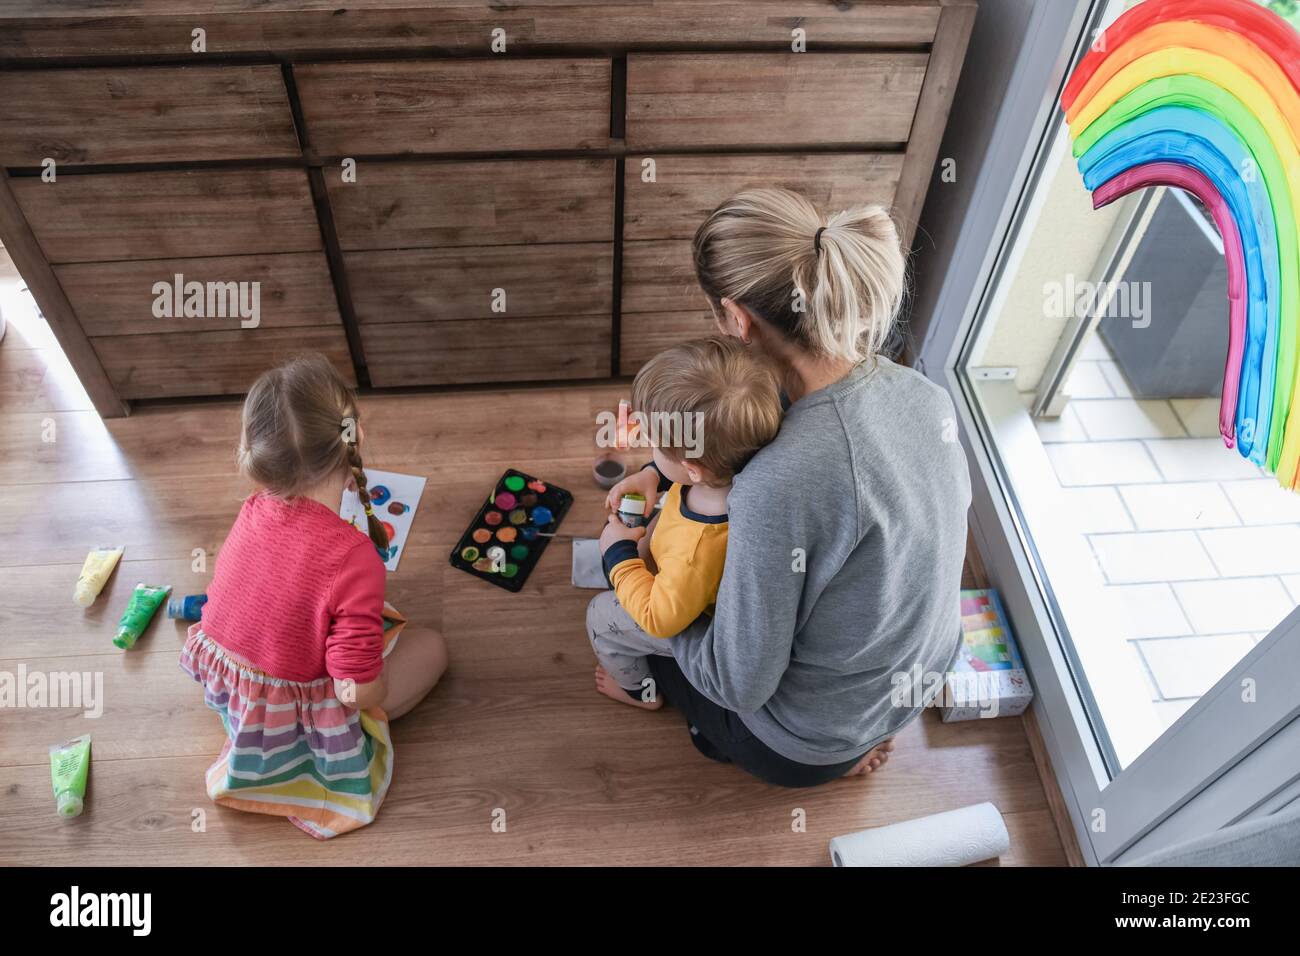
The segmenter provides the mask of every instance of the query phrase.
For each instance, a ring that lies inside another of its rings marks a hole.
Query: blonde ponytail
[[[904,293],[905,261],[897,231],[886,209],[869,205],[838,212],[824,220],[809,200],[787,189],[766,188],[743,191],[718,206],[698,229],[692,243],[697,281],[718,311],[724,298],[745,306],[813,356],[858,361],[878,354],[887,342]]]

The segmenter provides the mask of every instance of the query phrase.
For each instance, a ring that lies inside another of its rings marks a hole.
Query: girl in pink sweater
[[[385,567],[378,552],[389,544],[380,521],[372,514],[360,453],[361,432],[355,395],[324,356],[303,357],[264,374],[252,386],[245,401],[238,459],[241,471],[260,487],[244,504],[219,553],[200,622],[191,627],[181,655],[181,668],[204,687],[205,702],[221,716],[228,738],[220,756],[207,772],[207,794],[220,805],[282,816],[321,840],[364,825],[375,818],[391,780],[393,757],[387,722],[408,712],[429,692],[447,666],[447,651],[440,634],[406,627],[385,659],[386,627],[384,612]],[[342,493],[353,482],[368,514],[369,537],[337,516]]]

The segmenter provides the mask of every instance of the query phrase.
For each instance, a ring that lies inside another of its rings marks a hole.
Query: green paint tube
[[[113,642],[119,648],[130,649],[142,635],[154,615],[163,604],[171,590],[171,586],[150,586],[143,583],[138,583],[120,620]]]
[[[57,814],[63,817],[76,817],[82,813],[91,757],[91,735],[84,735],[49,749],[53,790],[56,798]]]

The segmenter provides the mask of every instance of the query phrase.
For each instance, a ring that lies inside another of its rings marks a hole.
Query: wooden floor
[[[447,553],[499,473],[512,465],[573,490],[577,499],[565,529],[591,533],[599,528],[602,495],[589,478],[596,412],[613,407],[624,388],[609,386],[372,396],[362,402],[370,466],[428,475],[429,482],[400,571],[389,576],[391,601],[415,621],[441,628],[451,648],[452,669],[428,700],[393,727],[397,769],[388,800],[374,826],[326,844],[316,843],[283,820],[214,808],[205,797],[202,773],[221,747],[222,727],[176,664],[183,628],[161,618],[130,653],[111,646],[112,628],[135,582],[170,583],[178,594],[203,591],[217,550],[247,489],[232,469],[238,409],[236,404],[157,406],[105,424],[90,408],[49,334],[21,310],[27,305],[12,282],[0,285],[0,307],[14,320],[0,350],[0,670],[102,671],[105,706],[97,721],[68,710],[0,710],[0,864],[323,863],[368,864],[828,864],[828,840],[835,835],[990,799],[1004,812],[1013,846],[1001,863],[1052,865],[1066,862],[1020,718],[943,725],[932,713],[902,732],[894,758],[883,772],[803,792],[770,787],[697,754],[676,711],[647,713],[616,705],[593,691],[593,662],[582,625],[590,593],[570,587],[568,542],[556,540],[522,593],[514,596],[449,567]],[[72,821],[54,816],[46,746],[88,731],[95,755],[85,814]],[[86,612],[72,604],[72,587],[89,546],[124,543],[126,556],[105,594]],[[191,570],[195,548],[209,555],[206,573]],[[191,829],[194,810],[206,810],[206,832]],[[806,833],[791,829],[797,809],[806,813]],[[491,828],[496,809],[505,811],[506,832]]]

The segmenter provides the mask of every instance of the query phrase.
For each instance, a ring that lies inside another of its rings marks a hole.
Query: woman
[[[778,367],[790,403],[777,438],[757,453],[736,478],[727,503],[730,527],[725,566],[714,612],[671,639],[672,656],[650,658],[658,692],[685,714],[696,747],[712,758],[733,763],[763,780],[788,787],[810,786],[882,766],[892,748],[891,738],[923,710],[922,693],[953,663],[959,640],[959,593],[970,491],[965,455],[956,439],[955,413],[947,393],[921,375],[881,356],[904,291],[905,262],[894,225],[884,209],[864,206],[823,219],[807,199],[787,190],[745,191],[714,209],[693,238],[695,270],[722,332],[759,351]],[[660,485],[659,473],[649,466],[612,490],[611,501],[635,490],[653,502]],[[613,621],[618,610],[609,591],[593,600],[590,619]]]

